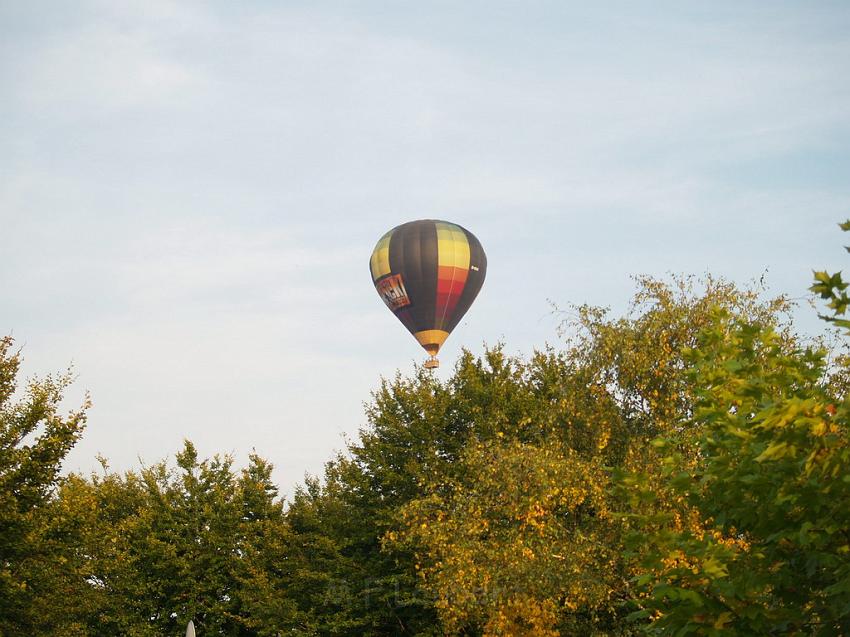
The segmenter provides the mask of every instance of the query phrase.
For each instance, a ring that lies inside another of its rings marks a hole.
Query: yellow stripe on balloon
[[[422,330],[414,334],[414,336],[420,344],[429,354],[434,355],[436,354],[449,335],[448,331],[440,330]]]
[[[372,254],[370,261],[370,267],[373,280],[374,281],[390,273],[389,248],[392,231],[385,234],[378,242]]]
[[[436,222],[436,226],[438,241],[438,265],[444,267],[456,267],[468,270],[470,262],[470,250],[468,241],[466,235],[461,228],[453,224],[442,222]]]

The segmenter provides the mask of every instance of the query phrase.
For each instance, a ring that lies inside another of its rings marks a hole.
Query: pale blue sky
[[[717,273],[742,282],[767,274],[772,290],[804,297],[812,267],[842,268],[846,260],[835,224],[850,213],[850,4],[834,3],[302,2],[81,2],[0,2],[0,328],[23,344],[28,374],[62,369],[72,360],[79,375],[76,393],[88,388],[95,402],[86,436],[69,458],[68,468],[90,470],[99,451],[121,469],[164,458],[190,437],[204,454],[232,451],[240,462],[252,448],[273,461],[284,490],[321,466],[363,424],[362,405],[382,376],[408,370],[425,355],[384,307],[371,286],[367,264],[374,242],[392,225],[418,218],[442,218],[462,224],[477,234],[489,256],[488,278],[479,299],[443,349],[444,375],[463,345],[477,350],[502,339],[511,353],[558,341],[548,300],[625,307],[635,273]],[[814,330],[818,323],[806,309],[801,325]]]

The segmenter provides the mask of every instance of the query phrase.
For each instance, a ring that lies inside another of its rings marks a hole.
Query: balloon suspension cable
[[[439,367],[439,360],[433,354],[430,358],[425,361],[424,366],[427,369],[434,369]]]

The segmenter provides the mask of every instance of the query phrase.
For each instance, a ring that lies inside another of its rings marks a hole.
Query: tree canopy
[[[200,635],[662,635],[847,634],[850,630],[850,472],[848,368],[841,344],[802,338],[794,332],[788,300],[711,278],[641,279],[626,315],[581,305],[565,311],[561,345],[513,357],[499,344],[476,356],[465,350],[445,381],[422,369],[383,380],[368,404],[360,435],[284,502],[273,482],[271,464],[255,453],[243,469],[225,455],[202,460],[189,440],[171,462],[119,473],[107,465],[93,475],[60,474],[62,460],[83,431],[88,403],[63,416],[58,408],[70,374],[30,381],[17,392],[20,355],[7,337],[0,348],[0,635],[178,635],[192,618]],[[841,276],[818,272],[812,290],[827,300],[828,318],[842,328],[847,305]]]

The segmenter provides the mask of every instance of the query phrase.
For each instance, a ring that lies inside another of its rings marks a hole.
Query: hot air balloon
[[[444,342],[474,301],[485,279],[487,263],[486,255],[479,241],[472,233],[458,225],[441,220],[418,220],[399,225],[382,236],[376,245],[370,259],[370,271],[375,288],[387,306],[411,333],[431,357],[425,363],[426,369],[440,366],[436,356]]]

